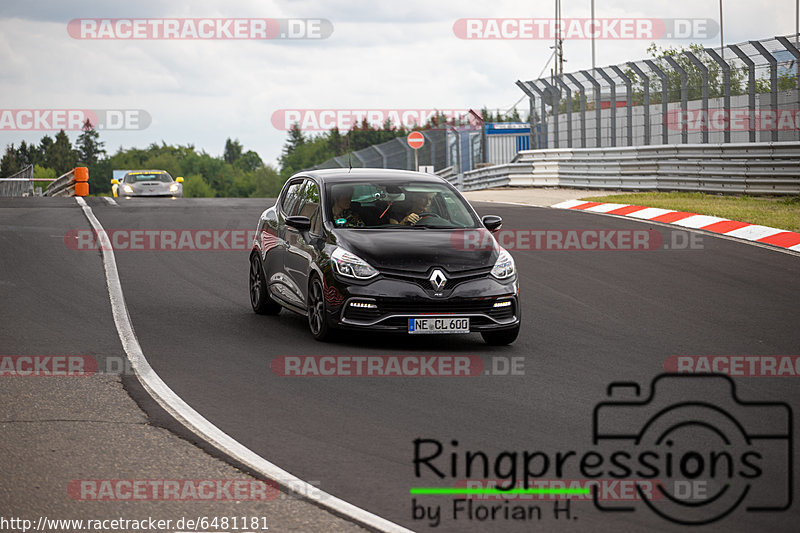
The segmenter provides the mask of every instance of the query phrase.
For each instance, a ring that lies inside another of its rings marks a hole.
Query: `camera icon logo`
[[[737,396],[734,382],[729,376],[716,374],[660,374],[653,379],[648,397],[643,398],[638,384],[631,382],[614,382],[608,386],[608,395],[613,399],[597,403],[593,413],[593,439],[596,446],[612,446],[611,463],[617,467],[615,477],[628,477],[654,481],[655,490],[651,497],[637,484],[637,489],[643,506],[666,520],[683,525],[704,525],[720,520],[742,506],[747,512],[778,512],[787,510],[793,502],[793,414],[790,406],[782,402],[743,401]],[[593,497],[595,507],[605,512],[636,512],[636,507],[610,504]]]

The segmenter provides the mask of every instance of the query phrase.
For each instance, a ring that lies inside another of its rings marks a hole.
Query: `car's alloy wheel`
[[[324,291],[320,278],[316,276],[312,280],[309,288],[308,299],[308,321],[311,332],[315,339],[322,341],[327,339],[330,334],[330,329],[327,321]]]
[[[281,306],[275,302],[269,297],[263,271],[260,260],[257,253],[252,253],[250,263],[249,284],[250,302],[255,313],[262,314],[276,314],[280,312]]]

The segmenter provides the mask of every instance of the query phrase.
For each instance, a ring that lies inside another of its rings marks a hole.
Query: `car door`
[[[295,215],[299,210],[302,203],[301,192],[305,179],[297,178],[286,184],[276,205],[277,223],[275,229],[264,227],[266,231],[274,234],[265,236],[274,241],[274,244],[265,258],[265,271],[267,275],[269,288],[272,295],[289,304],[300,307],[305,308],[304,301],[299,299],[297,295],[299,288],[295,286],[291,276],[287,275],[285,268],[285,256],[290,246],[287,240],[288,228],[285,222],[287,217]]]
[[[296,289],[293,299],[305,308],[309,277],[312,268],[312,264],[316,259],[318,251],[314,244],[322,235],[322,228],[319,187],[313,179],[306,179],[299,193],[299,199],[295,215],[308,217],[311,221],[311,229],[307,232],[301,232],[294,228],[288,227],[285,236],[288,246],[284,255],[284,271],[291,279],[292,287]]]

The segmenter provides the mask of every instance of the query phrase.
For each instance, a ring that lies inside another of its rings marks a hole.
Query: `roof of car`
[[[355,179],[412,179],[422,181],[428,181],[439,182],[443,179],[434,174],[394,169],[370,168],[361,168],[345,169],[336,169],[314,170],[300,172],[291,177],[311,176],[322,182],[326,182],[345,181]]]

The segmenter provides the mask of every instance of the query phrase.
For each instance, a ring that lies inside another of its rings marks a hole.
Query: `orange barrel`
[[[75,192],[75,196],[88,196],[89,192],[88,177],[88,167],[76,167],[74,170],[74,179],[75,183],[74,188]]]

